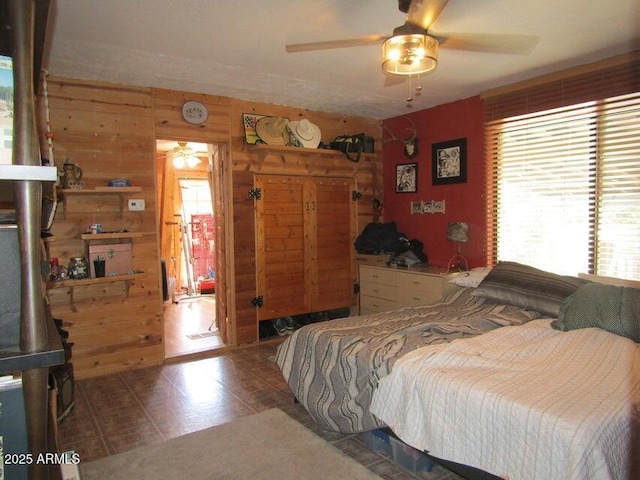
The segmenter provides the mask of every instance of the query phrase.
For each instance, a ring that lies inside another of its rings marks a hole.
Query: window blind
[[[559,81],[490,98],[485,101],[486,152],[492,168],[488,188],[489,265],[498,260],[517,261],[562,274],[585,272],[640,280],[640,92],[638,62],[631,62]],[[637,72],[636,79],[629,72]]]

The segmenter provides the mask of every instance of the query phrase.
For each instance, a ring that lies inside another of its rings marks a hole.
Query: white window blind
[[[493,165],[490,187],[490,206],[489,217],[492,259],[517,261],[558,273],[574,275],[583,272],[640,280],[640,92],[600,99],[543,111],[494,120],[486,123],[487,152]]]

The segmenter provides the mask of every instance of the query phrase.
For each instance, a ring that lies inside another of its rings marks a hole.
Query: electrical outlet
[[[128,202],[128,207],[129,211],[144,211],[145,209],[145,203],[144,199],[129,199]]]

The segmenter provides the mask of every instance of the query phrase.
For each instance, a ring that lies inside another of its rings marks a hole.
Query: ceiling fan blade
[[[410,23],[419,26],[426,31],[437,18],[448,2],[448,0],[412,0],[408,12],[407,21]]]
[[[291,53],[319,50],[342,48],[361,46],[366,46],[374,44],[380,44],[390,37],[383,35],[372,35],[354,39],[348,39],[295,44],[290,44],[285,46],[286,52]]]
[[[508,34],[489,34],[481,33],[475,34],[471,33],[465,34],[453,33],[451,34],[438,34],[434,36],[438,39],[440,48],[469,51],[482,52],[512,54],[527,54],[531,53],[539,41],[539,37],[530,35]]]

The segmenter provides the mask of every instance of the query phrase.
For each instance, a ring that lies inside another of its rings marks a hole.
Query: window
[[[602,95],[606,88],[590,96],[603,97],[561,106],[500,118],[489,118],[486,124],[487,151],[493,166],[489,189],[490,263],[500,260],[516,261],[557,273],[574,275],[580,272],[640,280],[640,87],[634,92],[608,97]],[[540,102],[546,106],[557,104],[555,100]],[[594,86],[583,82],[585,92]],[[539,87],[536,91],[536,100],[542,98]],[[514,106],[512,95],[508,103]],[[519,113],[519,109],[509,111]]]

